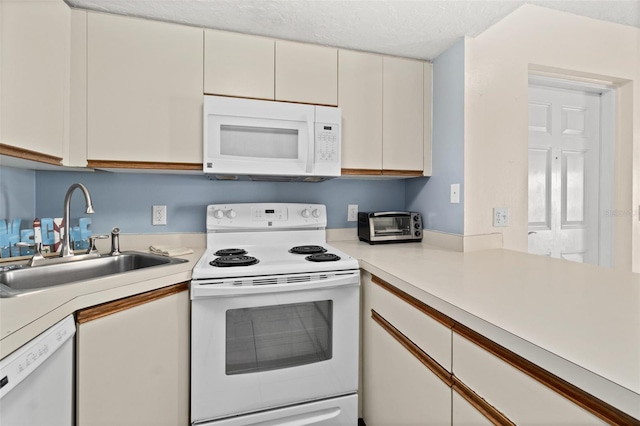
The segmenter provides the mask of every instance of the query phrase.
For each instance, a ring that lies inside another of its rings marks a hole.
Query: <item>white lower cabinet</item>
[[[183,426],[189,424],[189,297],[187,283],[177,285],[79,311],[77,315],[77,401],[77,424],[82,426],[105,425],[126,425]]]
[[[411,322],[410,317],[400,319],[397,303],[404,304],[405,310],[415,309],[371,281],[371,275],[363,272],[362,283],[364,296],[363,311],[362,386],[361,390],[362,404],[362,417],[368,426],[427,425],[451,425],[451,388],[427,367],[384,328],[370,317],[372,308],[382,316],[386,314],[394,319],[400,320],[400,324],[391,324],[413,341],[420,340],[412,333],[420,331],[420,326],[412,328],[410,332],[402,327]],[[436,326],[445,330],[445,340],[439,342],[450,348],[450,330],[436,322]],[[434,321],[416,311],[423,325],[425,320]],[[429,347],[421,347],[422,351],[429,352]],[[384,318],[391,323],[391,318]]]
[[[478,346],[466,339],[454,333],[453,338],[453,373],[470,388],[512,421],[519,425],[564,424],[580,425],[605,424],[604,422],[579,406]],[[455,403],[454,405],[454,421],[456,417]]]
[[[452,425],[457,426],[471,426],[492,425],[492,422],[490,421],[468,401],[457,393],[453,391],[452,398]]]

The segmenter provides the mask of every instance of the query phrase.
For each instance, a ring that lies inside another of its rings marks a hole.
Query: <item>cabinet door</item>
[[[577,405],[461,336],[453,334],[453,372],[461,381],[512,421],[519,425],[534,425],[558,423],[583,425],[594,424],[605,424],[601,420]]]
[[[275,100],[337,106],[337,49],[328,47],[286,41],[276,40]]]
[[[423,103],[424,107],[423,130],[423,149],[424,153],[423,176],[431,176],[432,172],[432,63],[423,63],[424,71],[424,96]]]
[[[400,170],[423,171],[423,140],[424,98],[423,85],[424,81],[423,62],[395,57],[383,57],[383,170]]]
[[[64,2],[56,0],[43,1],[2,1],[0,19],[1,58],[0,85],[0,142],[18,149],[31,151],[35,154],[42,154],[55,158],[32,158],[39,161],[60,164],[63,157],[68,122],[70,41],[70,9]]]
[[[172,289],[180,291],[157,299],[153,296],[168,290],[163,289],[81,311],[78,315],[77,354],[77,424],[85,426],[100,425],[154,425],[181,426],[189,424],[189,295],[186,283]]]
[[[465,399],[457,393],[453,391],[452,398],[452,425],[457,426],[482,426],[488,426],[493,424],[471,404]]]
[[[274,58],[275,41],[271,39],[235,33],[211,30],[205,30],[204,52],[204,92],[210,94],[274,100]]]
[[[88,13],[88,160],[97,160],[166,163],[202,163],[203,47],[203,30],[179,25],[134,18],[96,13]]]
[[[368,426],[423,425],[439,425],[451,423],[451,388],[427,367],[382,326],[372,319],[371,308],[388,316],[385,320],[400,320],[401,312],[393,299],[397,296],[384,294],[385,290],[372,283],[370,274],[364,272],[362,277],[363,293],[362,380],[361,392],[362,404],[362,416]],[[400,322],[390,324],[402,333],[407,333],[407,337],[415,342],[417,339],[414,331],[421,330],[424,323],[418,318],[419,324],[409,326],[411,331],[404,330],[416,318],[412,316]],[[414,309],[406,303],[403,307],[407,310]],[[448,339],[450,351],[450,330]],[[427,348],[420,348],[428,353]],[[398,303],[405,304],[398,299]]]
[[[364,343],[363,388],[363,418],[368,426],[425,425],[442,425],[451,423],[451,388],[443,382],[388,333],[369,317],[364,324]]]
[[[382,56],[373,54],[351,51],[339,50],[339,76],[338,105],[342,111],[342,159],[341,168],[346,169],[357,169],[382,170],[382,164],[382,60]]]

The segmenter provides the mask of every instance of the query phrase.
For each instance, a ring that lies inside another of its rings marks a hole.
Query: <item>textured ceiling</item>
[[[617,0],[530,1],[508,0],[494,1],[472,0],[339,0],[87,0],[64,0],[75,7],[187,24],[201,27],[212,28],[372,52],[431,60],[463,36],[476,36],[523,4],[530,3],[602,20],[640,28],[640,0]]]

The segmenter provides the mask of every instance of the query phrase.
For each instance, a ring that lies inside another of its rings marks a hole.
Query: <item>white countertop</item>
[[[358,259],[362,268],[397,286],[447,315],[546,369],[630,414],[640,418],[640,274],[636,274],[502,249],[497,249],[463,253],[444,250],[417,243],[382,245],[373,246],[357,241],[331,241],[332,245]]]
[[[194,254],[179,257],[189,261],[183,263],[146,268],[121,274],[47,288],[40,291],[22,294],[16,297],[0,298],[0,359],[4,357],[67,316],[81,309],[190,280],[193,267],[205,249],[194,249]]]
[[[640,418],[640,275],[501,249],[461,253],[417,243],[372,246],[356,241],[330,241],[331,245],[358,259],[361,267],[492,340],[627,413]],[[190,280],[193,267],[203,252],[204,238],[200,235],[184,238],[180,236],[170,237],[170,243],[194,247],[194,253],[183,257],[190,262],[144,269],[119,275],[59,286],[12,298],[0,298],[0,358],[4,357],[68,315],[84,308]],[[150,236],[141,236],[146,243]]]

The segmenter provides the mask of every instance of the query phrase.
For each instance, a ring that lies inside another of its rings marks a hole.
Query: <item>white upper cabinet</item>
[[[383,170],[403,170],[422,171],[424,158],[423,148],[424,144],[423,128],[424,110],[424,85],[423,62],[414,60],[392,57],[383,57]]]
[[[423,169],[423,176],[431,176],[432,172],[432,72],[433,68],[432,63],[423,63],[424,79],[423,84],[424,93],[423,106],[424,110],[423,127],[423,148],[424,152]]]
[[[284,101],[326,105],[338,105],[338,50],[334,48],[286,41],[276,39],[275,56],[275,100]]]
[[[88,13],[88,143],[87,154],[89,166],[101,166],[91,161],[146,163],[161,163],[158,168],[180,168],[185,165],[202,164],[203,47],[203,30],[169,23],[98,13]]]
[[[204,30],[204,93],[210,94],[274,100],[275,96],[274,86],[275,58],[275,40],[266,38],[242,34],[212,30]]]
[[[339,56],[338,105],[342,110],[342,160],[341,167],[345,169],[382,170],[382,130],[383,126],[382,119],[383,100],[382,95],[383,69],[382,65],[383,59],[381,55],[345,50],[339,50]]]
[[[70,9],[62,0],[45,1],[0,1],[0,66],[0,143],[21,150],[31,151],[35,154],[44,154],[44,158],[32,157],[27,152],[25,158],[59,165],[64,157],[68,128],[70,47]],[[0,152],[5,153],[4,147]]]
[[[431,64],[420,61],[345,50],[339,50],[339,99],[338,106],[342,108],[343,116],[342,164],[343,174],[382,174],[416,176],[431,173]]]

